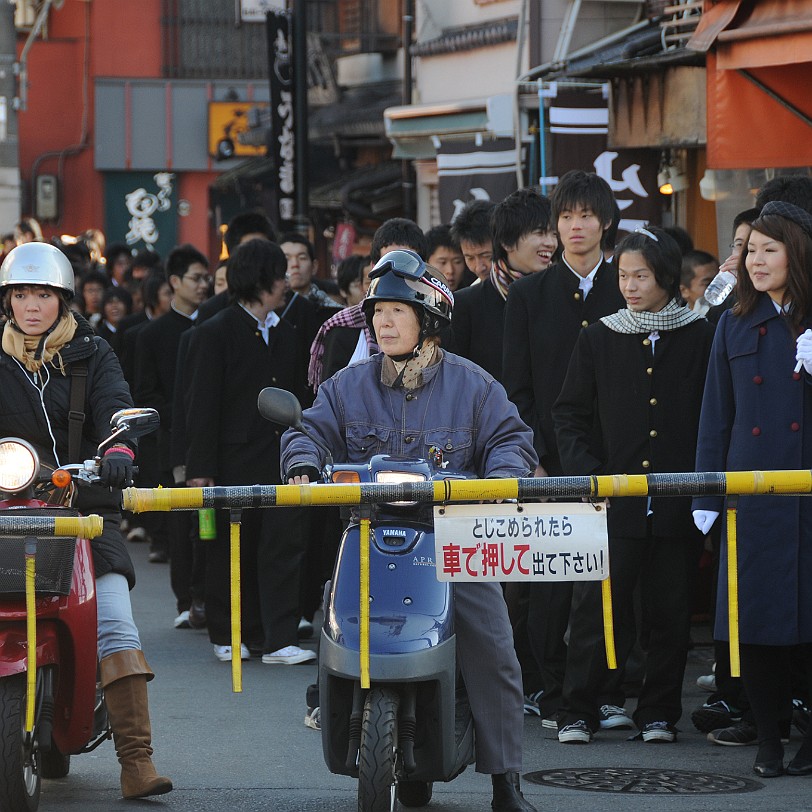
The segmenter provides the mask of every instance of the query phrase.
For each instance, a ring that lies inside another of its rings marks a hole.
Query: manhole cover
[[[740,777],[680,770],[635,768],[572,768],[566,769],[537,771],[526,774],[523,778],[532,783],[584,791],[641,794],[681,794],[692,795],[718,793],[739,793],[756,791],[764,787],[760,782]]]

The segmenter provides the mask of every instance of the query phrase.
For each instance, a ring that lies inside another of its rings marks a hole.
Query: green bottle
[[[215,509],[211,508],[198,509],[199,531],[199,538],[202,540],[215,540],[217,537],[215,513]]]

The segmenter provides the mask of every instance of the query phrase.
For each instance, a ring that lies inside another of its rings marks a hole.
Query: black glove
[[[287,472],[287,479],[285,479],[285,484],[290,479],[296,476],[300,476],[307,475],[311,483],[320,481],[321,477],[321,472],[315,466],[307,464],[297,464],[292,466]]]
[[[134,469],[133,458],[131,454],[124,451],[111,450],[106,453],[102,459],[99,473],[101,485],[120,489],[130,485],[133,479]]]

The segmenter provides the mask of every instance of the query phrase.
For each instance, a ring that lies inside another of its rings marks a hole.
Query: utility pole
[[[5,233],[11,231],[20,218],[21,212],[17,114],[15,102],[16,96],[16,79],[14,69],[16,61],[16,48],[15,5],[14,0],[0,0],[0,232]]]

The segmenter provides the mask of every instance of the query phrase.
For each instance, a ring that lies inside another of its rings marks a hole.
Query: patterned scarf
[[[499,292],[503,299],[507,299],[508,288],[513,281],[528,275],[523,272],[517,271],[509,267],[506,262],[494,260],[492,264],[490,275],[490,279],[495,289]]]
[[[625,334],[648,334],[654,332],[671,331],[679,329],[704,317],[693,312],[683,305],[678,304],[676,299],[671,299],[663,309],[658,312],[644,311],[640,312],[623,309],[614,314],[601,318],[600,321],[615,332]]]
[[[436,338],[426,338],[417,355],[407,360],[397,362],[388,356],[384,356],[381,377],[383,383],[394,388],[401,387],[408,390],[419,388],[423,384],[422,373],[425,368],[439,362],[441,357]]]
[[[56,358],[56,367],[64,376],[65,372],[60,351],[73,337],[78,326],[76,320],[71,312],[64,313],[50,331],[42,335],[30,336],[22,332],[12,319],[3,331],[2,342],[3,351],[20,361],[29,372],[36,373],[46,364]]]
[[[308,382],[316,392],[322,380],[323,368],[323,358],[325,350],[325,336],[334,327],[347,327],[357,329],[362,329],[366,338],[370,354],[376,353],[378,348],[372,336],[367,324],[366,318],[359,303],[341,310],[326,320],[319,330],[311,346],[311,357],[308,368]]]

